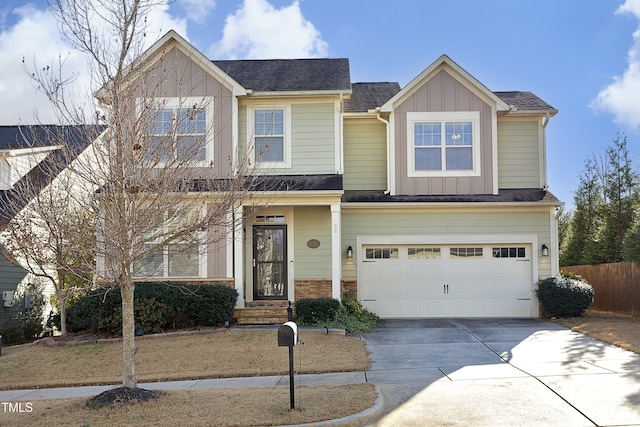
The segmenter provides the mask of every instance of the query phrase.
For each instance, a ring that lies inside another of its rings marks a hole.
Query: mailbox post
[[[293,348],[297,343],[297,325],[292,321],[287,321],[278,330],[278,346],[287,346],[289,349],[289,371],[290,393],[290,408],[294,409],[295,405],[294,386],[294,371]]]

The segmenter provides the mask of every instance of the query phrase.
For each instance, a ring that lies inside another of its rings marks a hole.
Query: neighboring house
[[[25,186],[42,189],[51,184],[51,178],[57,176],[64,171],[68,161],[78,158],[61,154],[60,145],[62,141],[74,148],[71,152],[75,157],[86,149],[91,141],[87,140],[85,131],[72,126],[40,125],[36,126],[0,126],[0,233],[20,211],[26,207],[29,201],[24,195]],[[35,279],[20,264],[20,260],[8,260],[4,253],[3,243],[0,239],[0,329],[9,319],[12,298],[21,292],[21,286]],[[53,294],[52,287],[46,286],[43,293],[47,298]],[[96,125],[94,130],[96,136],[103,128]]]
[[[207,111],[206,118],[220,124],[206,148],[207,160],[221,166],[238,151],[245,153],[265,152],[262,167],[287,190],[269,198],[268,206],[256,217],[247,215],[241,228],[230,231],[225,247],[201,255],[206,268],[183,269],[192,273],[170,276],[168,267],[157,270],[157,280],[220,281],[236,288],[239,294],[236,313],[240,322],[270,322],[277,318],[273,308],[303,298],[352,296],[381,317],[514,317],[538,317],[537,280],[558,273],[557,215],[562,203],[548,191],[545,128],[557,111],[531,92],[492,92],[447,56],[440,57],[402,89],[397,83],[351,83],[348,59],[239,60],[211,61],[171,30],[147,52],[147,58],[171,57],[180,68],[203,71],[208,79],[193,96],[212,98],[215,111]],[[181,84],[167,85],[167,106],[181,94]],[[233,214],[241,218],[245,211],[238,207]],[[161,263],[168,263],[167,250]]]

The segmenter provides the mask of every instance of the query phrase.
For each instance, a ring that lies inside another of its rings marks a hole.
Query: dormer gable
[[[446,55],[443,54],[434,62],[405,86],[401,90],[379,108],[383,112],[392,112],[395,106],[400,104],[423,86],[436,75],[441,71],[445,71],[466,88],[489,104],[495,104],[496,111],[508,111],[510,106],[480,82]]]

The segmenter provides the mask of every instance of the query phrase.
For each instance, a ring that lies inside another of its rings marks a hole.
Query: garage
[[[483,244],[479,243],[431,244],[386,244],[375,243],[360,245],[358,292],[359,298],[366,307],[383,318],[406,317],[531,317],[533,296],[533,256],[531,243]]]

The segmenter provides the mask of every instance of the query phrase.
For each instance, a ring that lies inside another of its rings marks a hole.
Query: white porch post
[[[234,243],[234,284],[238,294],[238,299],[236,305],[237,308],[245,308],[244,282],[244,268],[243,249],[244,245],[243,232],[243,206],[236,206],[234,209]]]
[[[341,274],[342,254],[341,231],[341,208],[339,204],[331,204],[332,246],[332,298],[340,300],[341,298]]]

